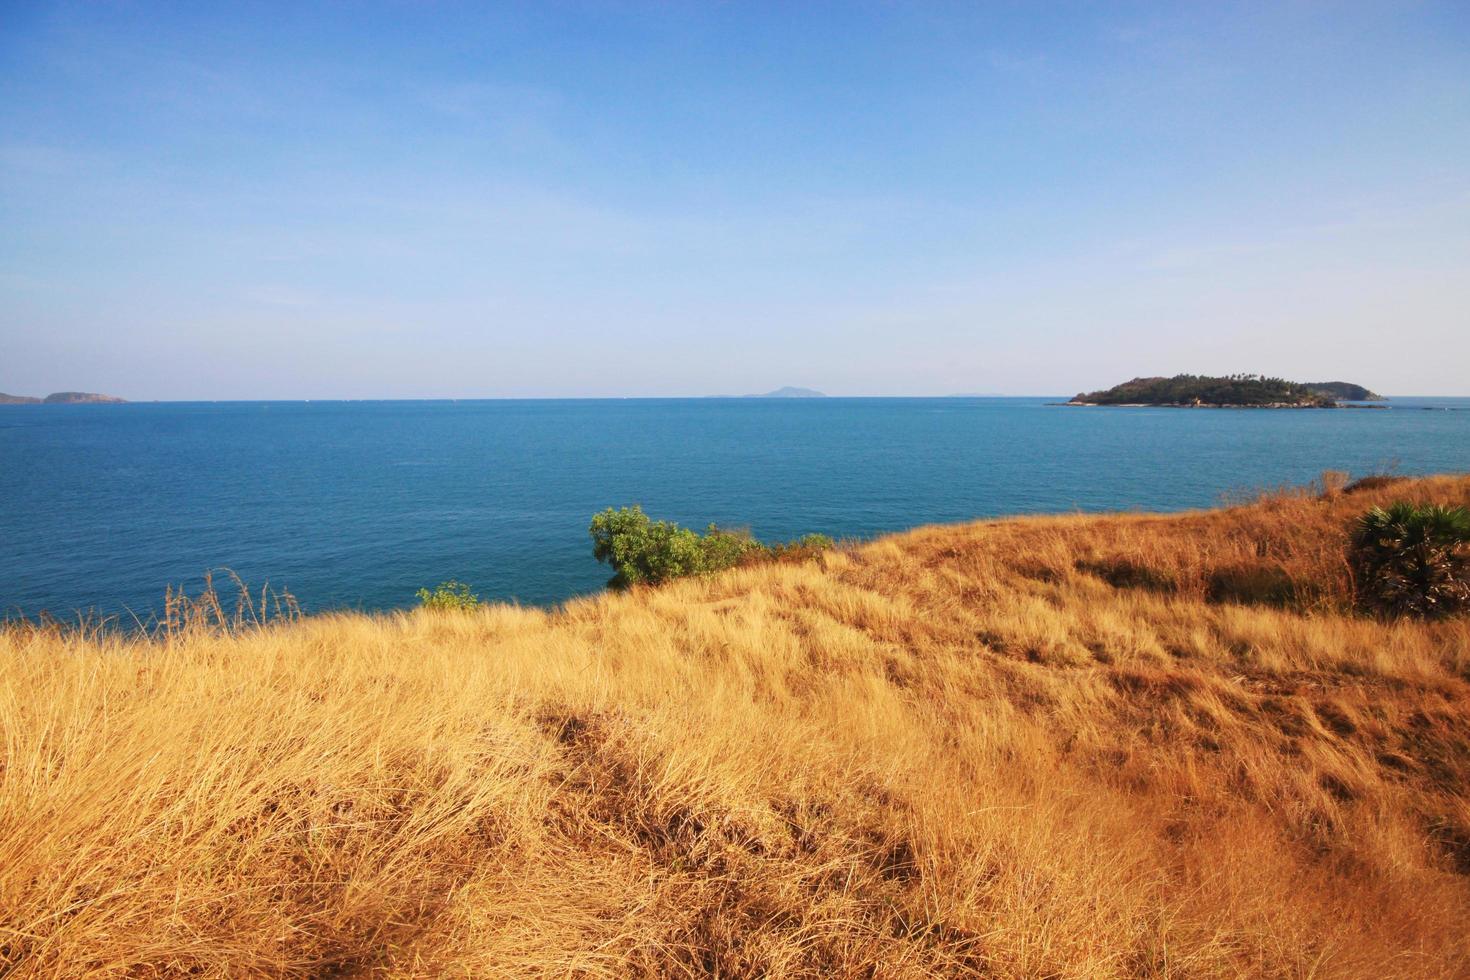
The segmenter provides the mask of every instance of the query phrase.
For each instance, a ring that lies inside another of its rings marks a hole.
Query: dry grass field
[[[1368,505],[1401,498],[1470,504],[1470,478],[1441,477],[1351,493],[1286,493],[1228,509],[1179,515],[1062,516],[921,529],[799,563],[762,565],[651,590],[579,600],[553,612],[493,605],[476,611],[314,616],[237,630],[185,622],[149,638],[23,625],[0,631],[0,976],[161,976],[1466,977],[1470,966],[1470,622],[1385,623],[1349,613],[1345,529]]]

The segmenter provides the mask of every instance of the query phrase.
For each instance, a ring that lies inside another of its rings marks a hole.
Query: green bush
[[[1464,507],[1420,506],[1400,501],[1387,508],[1373,507],[1359,520],[1352,539],[1350,558],[1355,578],[1356,597],[1360,607],[1372,612],[1393,616],[1443,617],[1470,609],[1470,514]]]
[[[589,527],[594,557],[616,570],[608,586],[619,589],[642,584],[654,585],[678,577],[707,574],[760,560],[793,560],[812,556],[832,546],[831,539],[821,535],[809,535],[797,541],[773,545],[762,544],[746,532],[723,529],[711,524],[703,535],[672,522],[651,520],[638,505],[616,509],[609,508],[594,516]]]
[[[438,610],[455,610],[472,609],[481,605],[478,596],[472,592],[469,585],[453,580],[442,582],[431,591],[424,587],[417,591],[416,596],[423,608]]]
[[[747,532],[722,529],[711,523],[703,535],[698,535],[701,558],[700,567],[696,569],[696,574],[715,572],[741,564],[760,557],[765,547]]]
[[[788,561],[807,560],[835,547],[835,542],[831,537],[818,533],[810,533],[798,539],[787,542],[779,542],[765,547],[770,559]]]

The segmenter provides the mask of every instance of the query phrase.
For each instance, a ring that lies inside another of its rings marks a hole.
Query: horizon
[[[1376,389],[1470,395],[1470,73],[1470,8],[1358,2],[1326,8],[991,7],[604,5],[263,5],[223,9],[41,3],[0,16],[0,392],[90,390],[142,401],[324,401],[738,397],[771,389],[769,375],[802,374],[831,397],[1060,397],[1141,376],[1271,370],[1284,378],[1342,378]]]
[[[832,400],[1023,400],[1043,398],[1070,398],[1082,392],[1036,392],[1013,394],[909,394],[831,393],[818,391],[816,398],[799,396],[774,396],[768,393],[717,394],[621,395],[528,395],[522,396],[454,395],[407,397],[317,397],[311,396],[267,398],[255,397],[213,398],[132,398],[120,396],[121,402],[95,404],[103,407],[119,404],[244,404],[318,402],[341,403],[370,402],[476,402],[503,401],[622,401],[637,400],[660,401],[715,400],[801,402]],[[1431,393],[1413,393],[1379,394],[1384,401],[1408,399],[1470,399],[1467,395]],[[17,392],[4,391],[0,395],[39,397]],[[1127,407],[1172,408],[1166,405],[1141,405]],[[113,394],[90,392],[86,394]]]

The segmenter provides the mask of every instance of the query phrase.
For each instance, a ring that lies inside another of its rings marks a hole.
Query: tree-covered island
[[[1313,408],[1336,408],[1340,395],[1336,389],[1347,384],[1339,382],[1320,385],[1304,384],[1262,375],[1240,374],[1218,377],[1182,374],[1170,378],[1158,377],[1136,378],[1105,390],[1077,394],[1068,404],[1079,405],[1202,407]],[[1353,384],[1353,388],[1375,398],[1368,390]]]

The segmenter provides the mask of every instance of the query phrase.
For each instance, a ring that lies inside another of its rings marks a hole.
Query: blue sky
[[[1470,6],[1463,3],[887,4],[34,4],[0,0],[0,391],[102,390],[137,399],[671,395],[736,394],[796,383],[838,394],[1071,393],[1140,374],[1249,371],[1359,381],[1392,394],[1470,394]]]

